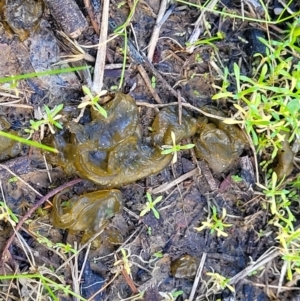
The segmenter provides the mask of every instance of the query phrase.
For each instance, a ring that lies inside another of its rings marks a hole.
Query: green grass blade
[[[56,149],[40,143],[36,142],[37,141],[28,140],[24,138],[1,131],[0,132],[0,136],[2,136],[19,142],[25,144],[35,147],[43,149],[46,151],[55,152],[53,153],[58,153],[58,149],[57,151]]]
[[[64,73],[68,73],[70,72],[82,70],[90,68],[89,66],[82,66],[80,67],[69,68],[54,70],[49,70],[41,72],[36,72],[18,75],[2,78],[0,78],[0,83],[4,83],[18,80],[31,78],[41,76],[52,75]]]

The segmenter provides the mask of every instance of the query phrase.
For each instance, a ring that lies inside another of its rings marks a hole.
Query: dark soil
[[[269,216],[262,204],[264,200],[255,191],[255,182],[251,150],[245,150],[240,159],[225,173],[214,175],[205,162],[196,160],[192,152],[186,151],[180,153],[176,164],[165,169],[158,174],[121,188],[124,210],[110,221],[100,238],[100,246],[94,243],[88,253],[88,262],[84,264],[85,248],[76,258],[79,270],[83,268],[83,280],[80,284],[82,297],[88,299],[104,285],[109,284],[93,300],[122,300],[135,295],[134,288],[144,293],[143,300],[149,301],[164,300],[158,292],[184,291],[176,300],[240,300],[247,301],[262,300],[299,300],[299,294],[292,290],[281,293],[277,296],[274,286],[278,285],[281,262],[280,257],[265,266],[255,274],[244,277],[235,283],[235,294],[227,288],[221,289],[212,286],[206,273],[214,272],[231,279],[276,244],[276,233],[268,224]],[[229,115],[233,108],[226,100],[217,102],[210,99],[217,92],[214,85],[222,85],[222,80],[215,66],[222,70],[227,66],[232,73],[233,63],[239,63],[243,74],[251,74],[254,52],[265,52],[257,37],[266,35],[266,29],[262,26],[238,19],[226,18],[214,13],[205,12],[206,25],[212,37],[219,31],[224,33],[225,38],[210,45],[206,44],[196,47],[191,54],[186,51],[186,43],[201,12],[195,8],[175,2],[171,14],[161,28],[160,35],[155,51],[153,66],[170,86],[179,91],[184,100],[199,108],[211,104],[223,110]],[[0,29],[0,77],[16,74],[43,71],[60,60],[60,56],[71,53],[70,45],[58,34],[58,24],[46,7],[42,19],[23,41],[4,24]],[[23,146],[19,156],[1,163],[24,180],[9,181],[14,176],[2,166],[0,170],[3,195],[12,211],[21,218],[30,207],[55,187],[72,180],[58,166],[50,166],[51,183],[40,150]],[[82,96],[81,87],[88,79],[86,73],[80,72],[34,78],[20,81],[19,86],[21,101],[17,104],[27,104],[31,109],[16,105],[0,106],[1,113],[9,120],[13,129],[26,138],[24,130],[29,127],[29,120],[36,117],[38,108],[45,104],[51,107],[62,102],[75,117],[80,112],[76,109]],[[72,287],[74,262],[57,271],[67,256],[59,257],[49,246],[38,239],[37,233],[56,243],[80,243],[81,235],[53,228],[50,221],[51,203],[46,204],[31,217],[32,221],[29,225],[24,225],[20,233],[29,250],[34,254],[34,268],[46,266],[55,271]],[[146,0],[139,3],[128,31],[130,41],[137,41],[139,50],[146,53],[160,4],[158,0]],[[155,104],[153,97],[137,69],[136,59],[129,52],[124,85],[122,92],[129,93],[135,100]],[[10,257],[2,268],[4,274],[32,271],[32,264],[26,255],[19,240],[15,239],[9,249]],[[226,223],[233,225],[225,230],[228,236],[219,236],[207,229],[199,232],[194,229],[207,219],[209,210],[212,206],[216,207],[220,216],[224,207],[227,213]],[[121,6],[121,1],[110,0],[110,23],[119,26],[126,21],[132,1]],[[143,217],[139,216],[147,191],[163,196],[163,200],[156,207],[160,214],[159,220],[150,212]],[[115,274],[114,262],[121,258],[120,246],[130,252],[131,280],[121,273],[110,283]],[[121,50],[124,42],[121,36],[107,44],[107,65],[122,63],[123,57]],[[82,2],[78,0],[78,4],[90,25],[76,40],[83,45],[96,45],[98,40]],[[10,288],[4,283],[0,300],[36,300],[19,295],[20,289],[15,282]],[[119,84],[121,69],[118,64],[117,68],[105,70],[104,88],[108,90]],[[153,120],[156,112],[153,108],[140,106],[140,121],[145,131]],[[178,100],[157,77],[155,89],[164,103]],[[6,222],[0,220],[0,252],[13,232]],[[241,1],[224,1],[217,2],[218,10],[226,7],[236,14],[241,14]],[[98,186],[86,181],[73,186],[74,195],[97,190]],[[201,259],[203,259],[201,276],[194,297],[189,299]],[[96,20],[101,14],[101,8],[97,1],[90,1]],[[275,26],[269,29],[272,36],[279,37],[281,30]],[[167,184],[190,172],[190,176],[165,188]],[[244,13],[249,16],[256,11],[246,3]],[[275,18],[273,11],[275,1],[268,1],[269,13]],[[74,300],[60,292],[57,296],[60,300]],[[153,74],[148,65],[142,64],[151,80]],[[96,57],[96,47],[86,50],[92,57]],[[243,181],[237,182],[232,180],[231,175],[239,175]],[[3,96],[1,102],[10,101],[9,97]],[[163,255],[157,258],[153,255],[159,252]],[[263,236],[259,235],[260,231],[270,234]],[[201,36],[208,39],[207,33],[203,32]],[[81,61],[76,64],[81,65],[87,62]],[[128,283],[133,282],[133,289]]]

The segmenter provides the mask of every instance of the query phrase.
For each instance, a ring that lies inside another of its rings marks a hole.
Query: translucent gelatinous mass
[[[193,278],[196,274],[197,269],[198,265],[198,259],[195,257],[186,254],[175,260],[171,263],[171,275],[177,278]]]
[[[216,119],[209,119],[205,117],[194,119],[184,108],[181,113],[181,124],[179,124],[178,107],[165,107],[159,111],[151,127],[152,131],[150,136],[143,140],[139,123],[138,109],[134,100],[128,95],[116,93],[114,98],[108,103],[103,106],[109,116],[105,119],[98,111],[91,110],[92,120],[84,125],[69,120],[64,126],[64,130],[51,137],[50,143],[58,150],[60,154],[48,154],[48,158],[51,163],[61,166],[70,175],[76,174],[80,177],[92,181],[104,188],[115,188],[138,180],[159,172],[165,168],[172,161],[172,154],[165,155],[161,154],[162,145],[174,145],[170,134],[174,131],[176,143],[193,136],[198,157],[205,160],[215,173],[219,173],[226,169],[242,152],[246,141],[241,130],[233,125],[227,125]],[[121,210],[121,193],[116,189],[96,192],[73,198],[65,203],[61,199],[61,194],[55,197],[52,218],[54,226],[72,231],[85,231],[84,242],[94,233],[100,231],[108,218]],[[173,274],[177,277],[189,277],[194,274],[196,268],[191,257],[185,257],[173,263]],[[223,114],[213,108],[206,108],[210,113],[216,115]]]
[[[121,198],[122,198],[120,190],[111,189],[113,190],[105,190],[84,194],[80,196],[73,196],[69,201],[62,201],[62,195],[66,192],[64,191],[56,195],[53,201],[52,222],[55,227],[62,229],[68,229],[71,231],[87,231],[92,235],[100,231],[105,223],[110,218],[121,211],[122,207]]]
[[[247,144],[247,140],[243,131],[234,125],[228,125],[218,119],[203,117],[198,118],[199,130],[194,140],[195,146],[196,156],[201,159],[205,160],[214,173],[218,174],[229,168],[232,164],[241,154]],[[211,107],[206,107],[202,109],[213,115],[220,116],[226,116],[220,111]]]
[[[179,125],[178,116],[178,109],[174,107],[163,108],[157,115],[152,125],[152,142],[146,143],[142,140],[139,124],[137,106],[131,96],[116,92],[114,99],[104,106],[109,118],[104,118],[100,113],[92,110],[92,122],[83,125],[71,121],[66,124],[66,130],[54,136],[52,142],[53,146],[59,150],[60,155],[50,156],[50,161],[63,167],[68,174],[76,174],[81,177],[92,181],[104,187],[119,187],[125,184],[131,183],[148,176],[157,173],[163,169],[170,163],[172,155],[161,155],[161,145],[172,145],[171,132],[175,132],[176,144],[183,139],[195,136],[194,141],[196,148],[196,155],[200,158],[205,160],[214,173],[220,173],[227,169],[241,154],[247,142],[243,133],[236,125],[228,125],[217,119],[202,117],[197,120],[186,111],[182,109],[182,121]],[[223,113],[211,107],[207,107],[203,110],[218,116],[224,116]]]
[[[138,111],[134,100],[128,95],[120,93],[116,93],[115,98],[103,107],[107,112],[109,118],[105,118],[97,112],[92,111],[92,120],[90,123],[83,125],[72,122],[68,122],[66,126],[68,130],[55,135],[52,142],[53,146],[59,150],[59,155],[49,155],[50,161],[63,167],[68,174],[74,173],[81,177],[92,181],[95,183],[104,187],[119,187],[125,184],[131,183],[148,176],[159,172],[163,169],[170,163],[172,155],[161,155],[161,144],[172,144],[171,135],[172,130],[175,134],[176,142],[189,137],[195,134],[197,129],[197,124],[196,119],[192,118],[185,110],[182,114],[182,125],[178,124],[178,110],[174,108],[166,108],[160,111],[156,117],[152,127],[153,131],[152,136],[153,143],[145,143],[141,136],[141,132],[138,121]]]

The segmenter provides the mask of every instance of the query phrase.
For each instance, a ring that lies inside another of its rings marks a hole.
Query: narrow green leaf
[[[55,106],[52,111],[52,116],[54,117],[55,116],[63,109],[64,105],[62,104],[58,104],[60,105]]]
[[[50,108],[46,105],[44,105],[44,109],[46,113],[47,116],[51,116],[51,112]]]
[[[233,97],[233,93],[231,92],[220,92],[222,93],[218,93],[213,96],[212,99],[215,100],[222,98],[224,98]]]
[[[166,155],[166,154],[170,154],[174,152],[173,147],[172,149],[168,149],[161,151],[161,154]]]
[[[96,106],[100,114],[106,118],[108,117],[107,112],[106,110],[97,103]]]
[[[195,145],[196,144],[188,144],[186,145],[180,146],[180,149],[184,150],[193,148]]]
[[[153,213],[156,219],[159,219],[160,216],[158,211],[154,208],[152,208]]]
[[[57,128],[62,129],[63,129],[63,126],[58,122],[57,121],[53,121],[53,123]]]
[[[157,197],[153,203],[153,207],[155,205],[162,200],[162,198],[164,197],[161,196]]]
[[[150,193],[148,192],[146,192],[146,196],[149,202],[152,202],[152,197]]]
[[[0,83],[4,83],[18,80],[31,78],[41,76],[52,75],[64,73],[67,73],[75,71],[84,70],[90,68],[89,66],[79,66],[81,67],[68,68],[56,70],[51,70],[40,72],[29,73],[25,74],[12,76],[3,78],[0,78]]]
[[[150,209],[146,208],[142,210],[139,215],[142,217],[143,216],[149,212],[149,210]]]
[[[8,133],[1,131],[0,132],[0,136],[2,136],[19,142],[25,144],[35,147],[43,149],[47,151],[54,152],[54,153],[58,153],[58,150],[56,149],[43,144],[41,144],[35,141],[25,139]]]

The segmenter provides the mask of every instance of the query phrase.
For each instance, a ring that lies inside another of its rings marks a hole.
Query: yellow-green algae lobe
[[[139,124],[137,107],[134,100],[128,95],[117,93],[114,99],[104,107],[109,117],[105,118],[97,112],[93,112],[93,119],[89,124],[81,125],[74,122],[67,123],[68,133],[54,135],[52,144],[60,152],[59,155],[49,155],[49,158],[52,163],[62,166],[68,174],[76,174],[81,177],[89,180],[103,187],[119,187],[123,185],[131,183],[161,171],[171,162],[172,155],[161,155],[161,146],[164,144],[172,144],[171,135],[171,131],[175,132],[176,142],[194,135],[197,130],[197,121],[184,110],[181,126],[178,122],[178,110],[174,108],[166,108],[161,110],[156,117],[152,126],[152,143],[143,143]]]
[[[121,212],[122,208],[122,196],[120,191],[115,189],[103,190],[85,194],[78,196],[74,196],[67,201],[62,201],[62,195],[66,192],[64,191],[56,195],[53,201],[52,222],[55,227],[62,229],[68,229],[72,232],[83,231],[88,231],[88,237],[90,237],[94,234],[100,231],[107,220],[116,214]]]
[[[241,129],[234,125],[226,124],[220,120],[215,118],[200,117],[198,120],[199,130],[194,139],[196,155],[199,158],[205,160],[214,173],[219,174],[228,169],[232,164],[242,153],[247,144],[247,140],[245,135]],[[224,117],[225,115],[223,112],[212,107],[204,107],[203,110],[212,115]]]

